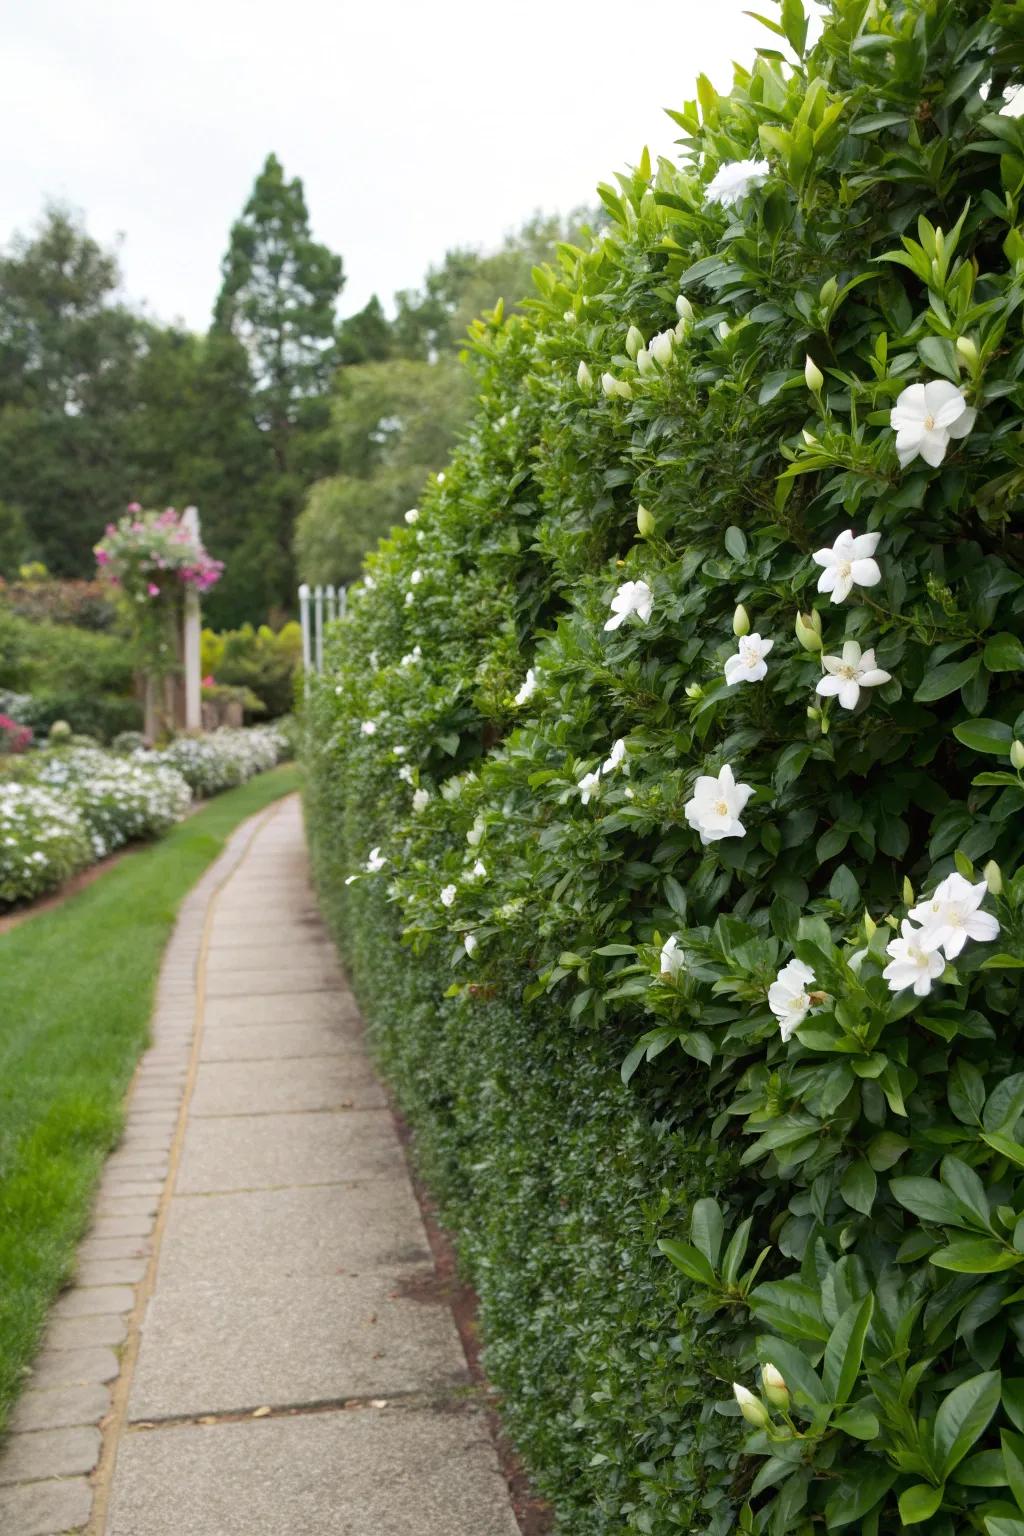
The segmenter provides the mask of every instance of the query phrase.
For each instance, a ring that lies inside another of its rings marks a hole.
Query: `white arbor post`
[[[298,589],[302,635],[303,661],[304,670],[308,672],[311,668],[311,648],[310,615],[309,608],[311,592],[308,584],[304,583]]]
[[[183,638],[184,687],[185,695],[185,726],[188,731],[199,731],[202,725],[201,678],[201,616],[199,593],[192,588],[186,588],[184,600]],[[199,515],[196,506],[189,506],[184,510],[182,523],[199,543],[200,534]]]

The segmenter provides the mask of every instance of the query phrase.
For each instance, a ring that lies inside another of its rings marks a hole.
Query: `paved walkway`
[[[0,1528],[6,1536],[47,1536],[86,1529],[90,1536],[516,1536],[517,1524],[449,1306],[438,1295],[429,1246],[392,1119],[361,1042],[360,1019],[316,914],[308,879],[298,800],[292,797],[242,829],[184,905],[161,975],[153,1042],[135,1081],[125,1139],[107,1167],[91,1232],[81,1251],[77,1284],[62,1296],[0,1464]]]

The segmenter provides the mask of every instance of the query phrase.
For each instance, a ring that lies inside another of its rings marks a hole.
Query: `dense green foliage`
[[[204,628],[201,643],[201,665],[204,678],[212,677],[215,684],[248,691],[259,702],[261,715],[272,718],[290,713],[294,706],[296,674],[301,665],[302,651],[301,627],[294,621],[275,631],[265,624],[256,629],[248,623],[238,629],[219,632]]]
[[[34,620],[17,616],[0,600],[0,689],[31,696],[30,703],[17,711],[17,719],[43,734],[55,720],[66,720],[76,732],[108,740],[121,731],[141,726],[141,706],[134,696],[132,656],[122,637],[70,624]]]
[[[774,46],[720,98],[705,79],[681,113],[683,167],[647,164],[602,193],[612,229],[541,276],[531,318],[479,328],[480,412],[445,476],[422,500],[418,521],[383,544],[331,640],[333,671],[308,695],[309,817],[319,884],[365,1006],[481,1295],[488,1361],[514,1435],[566,1532],[751,1532],[806,1536],[816,1530],[1024,1533],[1023,1080],[1018,1052],[1024,936],[1021,859],[1024,563],[1020,550],[1024,129],[1000,109],[1024,58],[1024,12],[975,0],[832,0],[813,47],[799,0],[784,0]]]
[[[103,1161],[121,1136],[124,1096],[147,1037],[158,965],[182,898],[222,848],[237,824],[296,788],[296,770],[286,766],[258,778],[210,804],[157,845],[118,865],[57,909],[39,914],[0,937],[3,1006],[0,1010],[0,1420],[2,1424],[36,1350],[51,1303],[72,1272],[76,1245],[87,1223]]]

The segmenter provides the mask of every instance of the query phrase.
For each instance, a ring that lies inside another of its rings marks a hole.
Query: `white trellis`
[[[305,671],[323,672],[323,653],[324,625],[337,618],[343,617],[347,607],[347,590],[345,586],[319,585],[311,587],[304,582],[298,589],[303,651],[303,664]]]

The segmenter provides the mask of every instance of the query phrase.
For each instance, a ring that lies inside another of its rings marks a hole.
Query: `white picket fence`
[[[323,634],[325,623],[345,615],[347,604],[347,590],[345,586],[319,585],[312,588],[304,582],[298,590],[303,649],[303,663],[305,671],[323,672]]]

